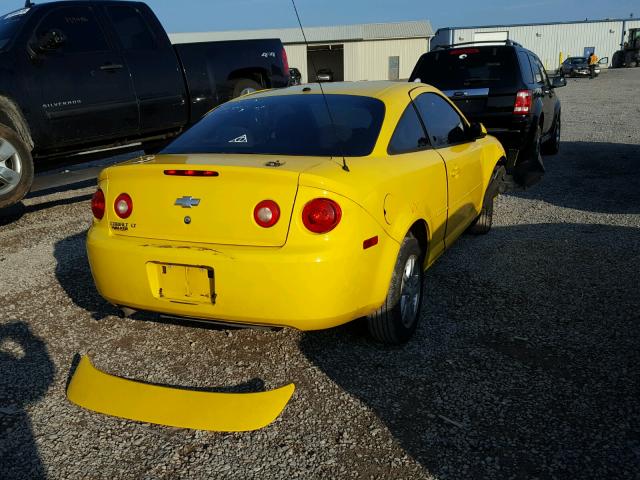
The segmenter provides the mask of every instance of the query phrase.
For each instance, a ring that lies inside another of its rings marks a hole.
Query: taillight
[[[220,174],[216,171],[206,170],[182,170],[170,169],[168,170],[164,170],[164,175],[175,176],[180,176],[201,177],[216,177]]]
[[[514,107],[513,113],[522,115],[523,114],[528,114],[531,112],[532,100],[532,92],[529,90],[521,90],[517,92]]]
[[[254,209],[254,219],[259,226],[266,228],[271,227],[277,223],[280,217],[280,209],[276,202],[269,200],[264,200],[259,202]]]
[[[475,54],[480,52],[480,50],[476,48],[466,48],[462,49],[454,49],[449,51],[449,54],[452,55],[471,54]]]
[[[91,202],[91,206],[92,212],[95,218],[99,220],[103,218],[105,211],[105,197],[103,191],[99,188],[92,197]]]
[[[287,54],[285,49],[283,47],[282,52],[282,61],[283,63],[284,75],[288,77],[289,75],[289,67]]]
[[[121,193],[116,199],[114,203],[114,209],[116,213],[119,217],[124,219],[128,218],[131,214],[133,209],[133,205],[131,197],[125,193]]]
[[[308,230],[315,233],[326,233],[332,230],[337,226],[341,219],[342,212],[340,207],[335,201],[324,198],[317,198],[307,203],[303,209],[302,216],[303,223]]]

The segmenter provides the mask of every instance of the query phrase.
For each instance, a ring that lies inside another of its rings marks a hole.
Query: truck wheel
[[[8,207],[20,201],[28,192],[31,187],[33,180],[33,162],[31,154],[27,146],[17,134],[10,128],[0,123],[0,208]]]
[[[560,148],[561,134],[561,118],[559,113],[554,121],[551,138],[545,142],[542,146],[542,150],[544,154],[549,155],[554,155],[558,153]]]
[[[622,68],[623,66],[624,60],[624,56],[622,51],[617,51],[613,54],[612,61],[612,65],[611,63],[612,68]]]
[[[374,339],[385,344],[397,345],[404,343],[410,339],[416,330],[421,311],[423,284],[423,265],[424,252],[422,252],[417,239],[410,232],[404,239],[401,245],[392,276],[390,285],[385,302],[377,311],[367,317],[369,333]]]
[[[253,80],[247,79],[239,79],[236,83],[234,87],[234,91],[233,96],[235,98],[239,96],[244,95],[264,88],[261,85]]]

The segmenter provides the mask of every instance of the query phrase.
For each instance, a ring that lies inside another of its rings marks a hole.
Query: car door
[[[470,140],[467,133],[468,123],[450,103],[442,96],[433,92],[418,93],[414,91],[412,95],[419,114],[425,126],[431,144],[442,157],[446,165],[448,185],[448,216],[445,241],[448,244],[461,234],[464,230],[478,214],[481,208],[483,195],[482,176],[482,148],[477,142]]]
[[[422,123],[412,102],[409,102],[395,128],[387,149],[392,175],[389,176],[384,204],[385,222],[392,226],[398,220],[397,216],[400,205],[408,205],[421,217],[427,221],[431,235],[427,264],[432,262],[443,252],[447,215],[447,185],[445,164],[440,155],[430,146]]]
[[[113,30],[126,64],[130,70],[133,83],[139,101],[141,133],[150,133],[179,128],[187,124],[187,98],[186,89],[175,51],[160,24],[145,6],[141,4],[126,5],[105,3],[104,7],[109,20],[109,24]]]
[[[37,52],[29,66],[29,93],[39,100],[41,122],[47,134],[40,146],[46,149],[68,144],[88,143],[113,137],[138,133],[138,111],[136,98],[127,69],[120,54],[108,42],[97,14],[91,7],[76,5],[65,6],[61,5],[47,13],[36,27],[29,44],[34,46],[45,36],[54,34],[60,41],[56,46]]]

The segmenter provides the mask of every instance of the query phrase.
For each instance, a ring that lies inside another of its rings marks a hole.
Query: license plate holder
[[[148,265],[151,287],[155,297],[176,302],[195,304],[215,304],[215,277],[213,268],[206,266],[160,263],[153,262]]]

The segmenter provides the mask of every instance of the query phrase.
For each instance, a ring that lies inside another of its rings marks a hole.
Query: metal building
[[[335,81],[378,80],[388,79],[392,80],[407,79],[421,54],[428,51],[430,38],[434,35],[429,21],[414,21],[412,22],[383,23],[304,28],[308,44],[305,44],[300,28],[184,33],[175,33],[168,35],[173,43],[269,38],[280,38],[286,50],[290,67],[295,67],[300,70],[303,82],[316,80],[312,64],[318,69],[330,69]]]
[[[438,29],[431,41],[431,49],[438,45],[467,42],[511,39],[536,53],[548,70],[555,70],[563,60],[571,56],[586,56],[587,52],[594,50],[597,56],[602,58],[608,57],[610,63],[614,53],[626,39],[627,33],[630,28],[640,27],[640,20],[630,19],[605,20],[553,23],[498,25],[469,27],[451,27]]]

